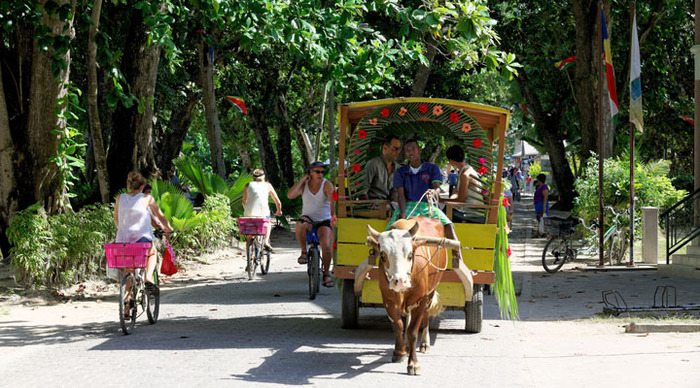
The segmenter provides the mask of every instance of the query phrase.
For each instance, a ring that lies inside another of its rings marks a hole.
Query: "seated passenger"
[[[449,164],[458,170],[458,180],[456,193],[451,196],[450,199],[459,202],[464,202],[469,205],[483,205],[482,185],[476,170],[466,163],[464,150],[459,145],[453,145],[447,149],[446,154]],[[453,209],[453,221],[458,222],[484,223],[484,218],[483,211],[466,208]]]
[[[390,200],[393,184],[394,173],[400,167],[396,161],[399,155],[401,148],[401,142],[399,138],[393,135],[389,135],[384,140],[382,146],[381,155],[369,160],[366,164],[365,185],[367,189],[366,199],[373,199]]]
[[[401,167],[395,173],[393,183],[398,192],[399,208],[395,210],[388,224],[387,228],[399,218],[422,216],[433,218],[439,220],[445,228],[445,238],[457,239],[451,220],[436,206],[429,206],[426,192],[433,191],[435,198],[439,198],[439,190],[443,177],[440,169],[437,165],[421,160],[421,150],[415,138],[406,141],[404,148],[409,164]],[[460,250],[453,250],[453,257],[461,260],[461,254]]]

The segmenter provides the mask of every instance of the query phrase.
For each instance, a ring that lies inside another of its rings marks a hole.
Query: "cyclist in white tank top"
[[[282,216],[281,202],[276,192],[270,183],[265,181],[265,175],[263,169],[257,169],[252,172],[254,180],[248,183],[243,191],[242,202],[244,209],[244,217],[270,217],[269,198],[271,197],[276,207],[275,216]],[[265,237],[265,248],[271,251],[270,238],[271,228],[269,228]]]
[[[121,195],[115,204],[114,219],[117,226],[117,233],[116,242],[124,242],[128,243],[139,242],[149,242],[153,240],[152,229],[152,222],[165,232],[165,238],[169,239],[172,232],[172,228],[152,196],[141,193],[147,181],[139,172],[129,172],[127,180],[127,193]],[[150,292],[153,288],[153,273],[157,264],[156,249],[153,244],[148,253],[145,276],[146,285]]]
[[[323,285],[327,287],[333,287],[333,280],[330,274],[330,266],[332,255],[333,233],[332,229],[336,221],[334,207],[331,203],[334,188],[332,184],[324,178],[326,165],[318,161],[312,163],[300,181],[290,188],[287,195],[290,200],[301,196],[303,204],[302,213],[302,219],[296,223],[296,237],[301,249],[301,253],[298,259],[298,264],[307,264],[306,232],[312,229],[314,223],[316,226],[322,253]]]

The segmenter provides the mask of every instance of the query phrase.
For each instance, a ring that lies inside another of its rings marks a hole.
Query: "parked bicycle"
[[[268,273],[270,264],[270,251],[264,248],[264,242],[265,236],[270,225],[270,219],[266,217],[240,217],[238,221],[240,233],[246,236],[246,251],[247,261],[246,270],[249,280],[254,280],[256,270],[259,265],[261,274],[264,275]]]
[[[572,217],[565,218],[553,216],[545,218],[545,231],[550,237],[545,246],[542,253],[542,265],[546,272],[555,273],[567,262],[575,261],[579,256],[594,257],[598,255],[598,223],[594,221],[588,227],[579,219]],[[604,233],[604,260],[611,265],[618,265],[623,263],[629,246],[629,234],[628,227],[624,226],[622,220],[629,215],[629,210],[619,213],[611,207],[606,207],[612,216],[612,223]],[[579,223],[590,231],[590,237],[586,240],[576,232],[576,227]]]
[[[152,243],[147,242],[143,243],[118,243],[104,244],[108,267],[120,269],[119,316],[121,329],[125,335],[130,334],[135,327],[136,319],[142,315],[145,311],[150,324],[155,324],[158,320],[160,300],[159,281],[157,265],[153,275],[155,288],[150,292],[146,292],[144,273],[149,250]]]

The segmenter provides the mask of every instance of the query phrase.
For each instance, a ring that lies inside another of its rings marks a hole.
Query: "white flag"
[[[641,71],[639,45],[638,39],[636,19],[636,14],[633,19],[631,38],[630,86],[630,99],[629,118],[630,122],[634,124],[639,131],[643,131],[642,91],[641,88]]]

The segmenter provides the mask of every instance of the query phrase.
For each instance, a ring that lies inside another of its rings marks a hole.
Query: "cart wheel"
[[[343,282],[342,296],[341,325],[342,329],[354,329],[358,327],[359,303],[358,297],[354,294],[354,280],[350,279],[344,279]]]
[[[474,291],[471,302],[466,302],[464,310],[465,312],[465,331],[468,333],[480,333],[482,328],[483,314],[483,286],[478,284],[474,286]]]

